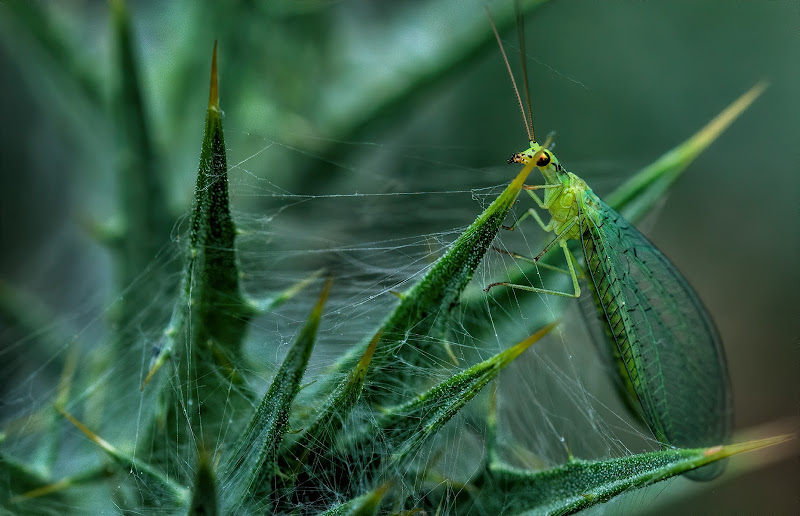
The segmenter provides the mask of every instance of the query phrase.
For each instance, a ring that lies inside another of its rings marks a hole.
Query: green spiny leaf
[[[280,487],[277,496],[279,505],[277,509],[289,512],[293,510],[292,504],[303,502],[294,499],[293,491],[298,483],[313,482],[314,472],[317,468],[325,469],[324,456],[331,448],[337,436],[344,428],[344,423],[360,397],[367,372],[375,349],[380,338],[379,332],[372,340],[364,354],[343,382],[338,385],[309,427],[303,431],[287,449],[282,452],[277,466],[286,479]],[[319,459],[324,462],[318,464]]]
[[[758,98],[768,85],[765,81],[761,81],[752,87],[691,137],[672,149],[644,168],[605,198],[607,204],[632,221],[637,220],[649,211],[694,160],[701,153]]]
[[[524,351],[553,329],[558,323],[551,323],[516,345],[458,374],[402,406],[388,409],[388,415],[380,421],[381,431],[397,435],[397,441],[403,443],[394,454],[394,460],[400,463],[408,457],[428,438],[433,435],[505,367]]]
[[[602,461],[586,461],[573,459],[563,466],[539,472],[534,472],[502,466],[489,469],[477,483],[482,484],[479,491],[463,490],[464,495],[471,492],[476,493],[474,497],[476,514],[497,514],[502,510],[504,514],[515,514],[531,512],[537,514],[570,514],[610,499],[626,491],[646,486],[686,472],[736,454],[769,446],[785,441],[789,437],[783,436],[738,444],[705,448],[664,450]]]
[[[231,486],[224,492],[226,510],[235,510],[250,503],[264,503],[264,497],[274,490],[273,484],[277,471],[277,452],[286,431],[291,405],[301,387],[301,381],[315,342],[317,330],[322,313],[332,282],[328,279],[317,303],[288,353],[250,423],[236,445],[223,475],[225,485]]]
[[[360,396],[371,360],[380,337],[378,332],[373,338],[364,354],[346,378],[335,390],[312,424],[305,430],[301,434],[285,454],[288,460],[296,461],[308,453],[315,454],[328,448],[335,436],[331,429],[335,427],[334,422],[344,420],[358,400]]]
[[[239,353],[247,323],[254,311],[245,301],[239,285],[240,274],[235,249],[236,228],[230,213],[226,155],[219,103],[216,52],[215,43],[212,66],[209,104],[195,192],[195,200],[191,224],[186,288],[191,300],[193,325],[199,325],[196,341],[202,342],[204,337],[211,339],[212,345],[221,351]]]
[[[364,474],[369,482],[380,476],[389,477],[399,470],[421,445],[432,436],[505,367],[525,350],[551,330],[557,323],[552,323],[509,349],[457,374],[408,402],[385,410],[383,415],[369,420],[359,431],[351,429],[336,445],[327,456],[330,466],[344,468],[343,472],[327,474],[327,478],[338,479],[342,484],[336,487],[345,493],[349,491],[348,483],[355,481],[364,482]]]
[[[170,442],[191,442],[192,433],[216,433],[225,420],[238,417],[249,406],[251,393],[243,385],[237,368],[248,322],[255,311],[242,294],[239,283],[239,271],[235,247],[236,229],[230,213],[228,190],[227,165],[219,102],[216,51],[216,42],[212,59],[209,101],[196,185],[184,281],[161,347],[143,384],[147,384],[158,369],[170,358],[177,361],[175,369],[181,381],[180,400],[176,400],[172,385],[164,384],[163,405],[167,412],[154,416],[166,424],[156,425],[178,434],[169,438]],[[177,406],[190,407],[185,416],[179,413]],[[178,355],[188,349],[189,356]]]

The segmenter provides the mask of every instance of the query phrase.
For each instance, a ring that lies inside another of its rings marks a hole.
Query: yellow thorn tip
[[[706,455],[710,455],[714,453],[722,454],[722,457],[726,457],[741,453],[755,450],[783,443],[791,440],[797,437],[793,434],[788,434],[755,440],[718,447],[712,447],[706,450]]]
[[[219,94],[218,85],[217,62],[217,41],[215,40],[213,49],[211,74],[210,83],[209,105],[209,109],[219,110]]]
[[[709,145],[759,97],[768,86],[769,84],[766,80],[762,80],[757,83],[704,126],[696,135],[689,140],[689,147],[693,148],[698,153]]]
[[[331,288],[334,280],[333,276],[328,276],[318,299],[312,312],[312,317],[318,318],[321,317],[322,312],[326,302]]]
[[[512,182],[509,188],[512,191],[516,194],[521,190],[523,186],[525,181],[535,165],[535,161],[531,160],[530,162],[525,165]]]
[[[365,370],[369,365],[373,356],[378,343],[382,335],[382,330],[379,330],[374,336],[364,354],[359,361],[358,367]]]
[[[55,409],[63,415],[67,419],[87,437],[93,442],[106,451],[110,453],[116,453],[116,449],[109,443],[96,434],[85,425],[79,421],[60,406],[55,404]]]
[[[149,382],[161,366],[163,362],[158,360],[151,368],[143,382],[140,388],[141,393],[145,387]]]
[[[560,321],[554,321],[543,327],[536,332],[514,346],[507,351],[508,355],[506,358],[508,364],[509,363],[532,345],[538,341],[558,325]]]

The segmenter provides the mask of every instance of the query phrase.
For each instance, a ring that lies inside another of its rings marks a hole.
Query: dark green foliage
[[[275,478],[277,474],[278,451],[287,428],[291,406],[301,386],[301,381],[312,352],[323,308],[333,281],[328,280],[317,303],[283,362],[248,426],[234,447],[223,473],[225,484],[229,486],[225,494],[225,504],[229,511],[254,504],[263,506],[268,504],[275,491]]]
[[[454,321],[460,312],[484,308],[486,296],[463,294],[507,218],[531,169],[527,166],[405,293],[380,323],[362,322],[365,332],[337,352],[334,366],[321,371],[310,366],[328,298],[337,295],[329,279],[307,319],[295,321],[286,355],[273,371],[247,362],[248,329],[259,314],[272,310],[318,279],[320,272],[266,294],[267,300],[251,300],[243,289],[237,226],[232,215],[215,46],[208,107],[188,231],[176,238],[183,257],[181,273],[152,265],[176,226],[165,192],[165,158],[159,154],[130,19],[121,1],[112,2],[116,86],[111,96],[113,133],[118,142],[119,227],[100,236],[111,247],[120,295],[110,316],[115,327],[109,339],[112,350],[95,363],[88,378],[75,378],[75,365],[67,359],[54,405],[32,410],[31,418],[7,430],[25,444],[0,454],[0,510],[29,514],[70,514],[119,511],[129,514],[176,513],[196,515],[267,513],[362,515],[393,513],[511,514],[526,511],[567,513],[605,501],[625,491],[650,484],[765,443],[706,450],[671,450],[595,461],[575,460],[542,471],[514,469],[500,458],[495,394],[489,412],[474,398],[520,354],[554,327],[552,310],[531,310],[527,325],[534,334],[520,342],[499,342],[499,349],[473,346],[456,368],[450,364],[448,342],[454,328],[488,342],[497,328],[484,320]],[[400,109],[446,78],[445,69],[458,69],[494,44],[489,30],[474,32],[431,67],[409,67],[407,78],[376,97],[365,97],[362,109],[343,122],[328,113],[313,112],[332,133],[350,141],[380,114]],[[699,150],[673,153],[620,190],[620,206],[635,206],[639,214],[651,207]],[[440,468],[437,457],[453,426],[485,440],[485,457],[459,454],[455,468],[484,465],[466,484],[450,478],[452,463]],[[265,4],[238,5],[249,13],[243,23],[222,29],[230,58],[250,40],[270,36],[273,44],[282,37],[265,30]],[[35,5],[12,4],[8,10],[26,23],[49,56],[66,61],[71,57]],[[269,63],[282,88],[319,88],[319,82],[293,83],[298,69],[309,68],[302,58],[288,63]],[[85,102],[101,106],[96,79],[83,67],[64,64],[75,76]],[[11,308],[1,310],[33,333],[48,316],[30,317],[4,289],[0,299]],[[190,96],[182,96],[187,74],[177,82],[175,97],[166,103],[185,116]],[[258,82],[251,77],[230,77],[228,92],[239,94]],[[300,114],[265,121],[291,133]],[[344,160],[347,149],[319,149],[329,162]],[[165,329],[157,343],[141,338],[138,330]],[[291,181],[327,180],[326,172],[313,170]],[[507,5],[496,12],[501,28],[513,22]],[[326,26],[325,11],[311,12],[304,21]],[[268,341],[255,344],[278,353],[284,343]],[[150,310],[153,299],[167,291],[173,296]],[[117,441],[103,432],[130,427]],[[310,47],[327,49],[326,41],[308,41]],[[131,409],[106,416],[118,403]],[[59,470],[58,457],[76,471]],[[297,19],[283,12],[290,31]],[[87,438],[75,444],[75,427]],[[83,382],[81,390],[70,390],[72,380]],[[181,125],[179,131],[194,134],[197,128]],[[64,418],[73,424],[66,440]],[[506,298],[498,306],[520,306]]]
[[[565,465],[540,472],[525,471],[504,466],[496,466],[488,469],[474,482],[479,488],[473,497],[478,513],[489,515],[503,513],[516,514],[533,510],[537,514],[570,514],[608,500],[628,490],[649,485],[670,477],[719,460],[731,455],[781,442],[784,437],[714,448],[678,449],[642,454],[604,461],[588,461],[572,459]],[[463,495],[469,498],[471,493],[467,491]]]
[[[134,50],[135,38],[127,9],[121,1],[113,1],[112,7],[115,42],[115,87],[111,95],[112,110],[115,115],[116,134],[119,207],[122,213],[120,225],[109,238],[111,246],[117,252],[119,283],[120,290],[132,284],[167,242],[173,222],[167,206],[163,183],[164,171],[156,154],[146,111],[138,60]],[[160,282],[168,280],[163,274],[150,276],[146,283],[140,283],[135,291],[123,300],[118,323],[126,327],[141,311],[141,306],[161,288]]]
[[[210,95],[196,184],[183,282],[159,351],[153,360],[145,385],[168,360],[179,384],[177,390],[171,382],[160,382],[160,409],[155,414],[145,442],[164,439],[182,445],[191,444],[195,436],[216,435],[226,418],[242,418],[251,401],[253,395],[242,385],[238,366],[241,361],[241,348],[249,319],[256,309],[246,302],[239,284],[240,275],[235,248],[236,229],[230,213],[228,186],[227,164],[218,95],[218,84],[215,46],[212,62]],[[167,461],[163,449],[155,449],[155,462]]]

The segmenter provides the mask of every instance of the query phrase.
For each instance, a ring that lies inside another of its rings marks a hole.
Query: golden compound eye
[[[546,151],[541,154],[536,163],[536,166],[541,167],[547,166],[550,162],[551,158],[548,152],[547,153]]]

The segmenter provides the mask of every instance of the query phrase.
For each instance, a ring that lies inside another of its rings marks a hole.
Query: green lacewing
[[[544,184],[524,187],[540,207],[550,213],[550,221],[546,224],[535,210],[529,210],[517,223],[531,214],[544,230],[555,233],[556,238],[533,260],[537,260],[557,245],[561,247],[568,265],[574,291],[570,293],[505,282],[490,284],[486,290],[502,285],[518,289],[577,298],[581,293],[568,241],[579,241],[583,252],[585,276],[614,361],[631,400],[662,447],[698,447],[725,444],[730,440],[732,425],[732,397],[723,345],[709,313],[687,281],[670,261],[641,233],[623,217],[599,198],[583,179],[565,169],[547,146],[535,142],[529,99],[527,117],[496,28],[492,22],[493,28],[511,76],[528,132],[530,148],[511,156],[509,163],[535,164],[545,180]],[[687,473],[694,480],[711,480],[724,470],[724,462],[717,462]],[[520,46],[525,70],[523,29],[518,15]],[[533,192],[540,189],[544,191],[543,199]]]

